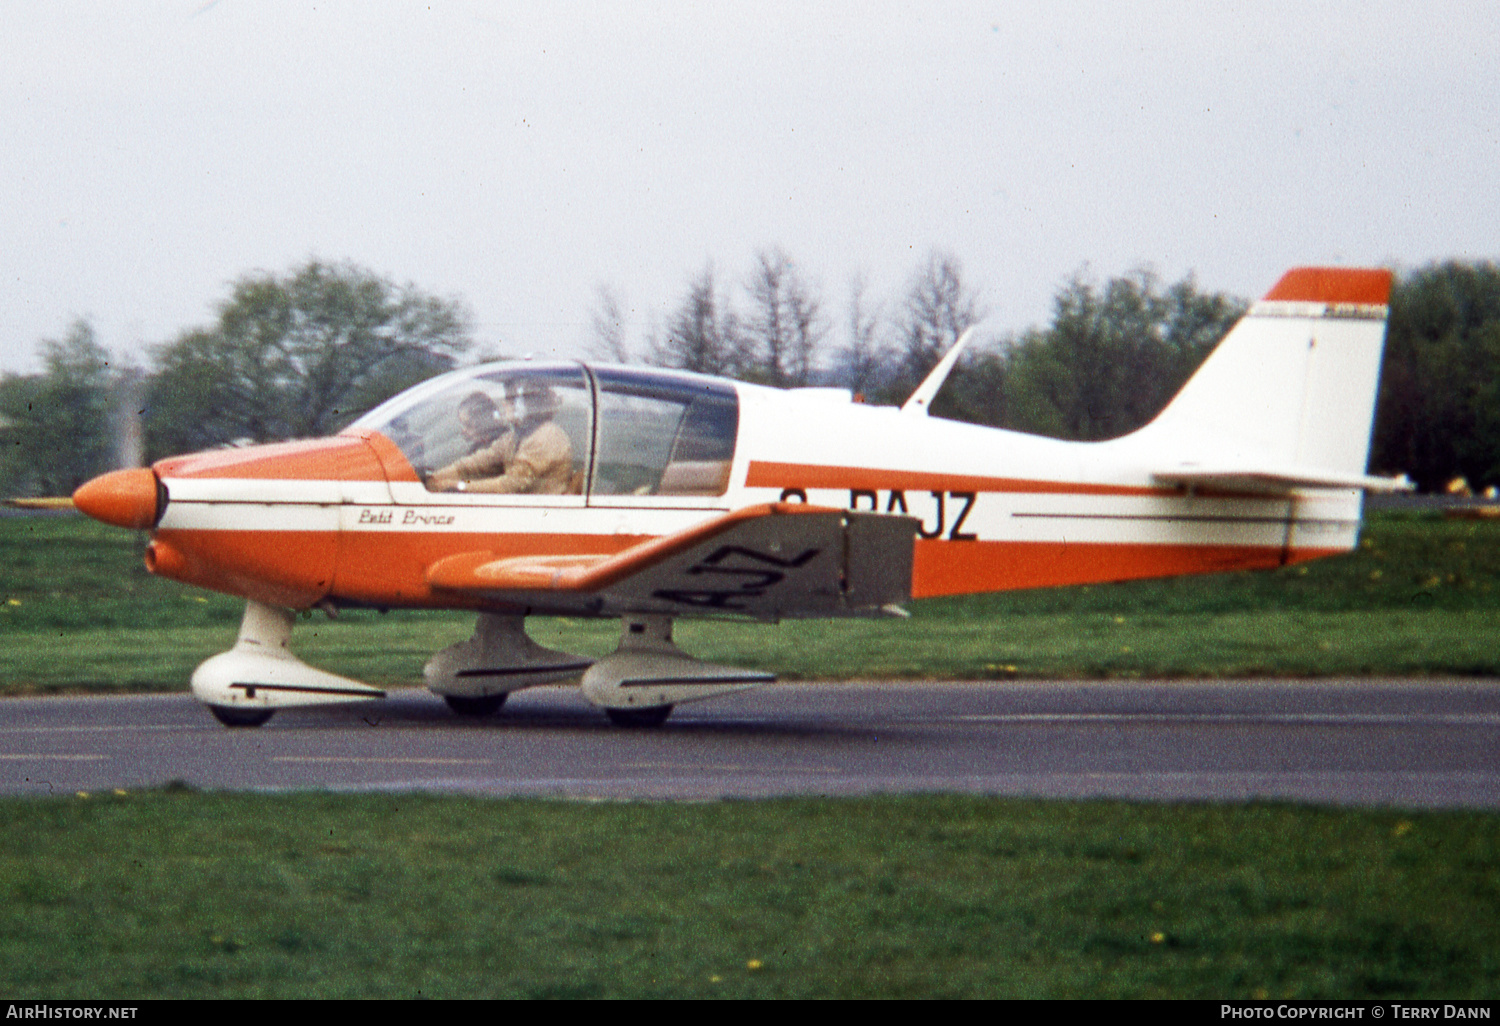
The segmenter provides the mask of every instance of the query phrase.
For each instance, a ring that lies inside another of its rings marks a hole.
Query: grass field
[[[929,997],[1483,998],[1500,992],[1500,814],[1027,800],[953,796],[671,804],[550,802],[421,795],[210,795],[172,787],[148,792],[0,800],[0,992],[9,998],[296,997]],[[1497,673],[1500,659],[1500,523],[1376,516],[1357,554],[1289,570],[913,603],[911,621],[680,625],[678,640],[697,655],[800,677],[1056,677]],[[76,517],[0,517],[0,686],[5,693],[183,689],[194,664],[231,644],[242,604],[149,577],[139,563],[139,539]],[[427,654],[470,631],[468,616],[398,612],[302,622],[293,644],[313,664],[385,684],[415,683]],[[546,619],[533,625],[539,641],[596,655],[613,646],[613,624]]]
[[[421,796],[250,796],[164,791],[0,804],[0,989],[10,1000],[44,997],[1291,997],[1494,997],[1500,986],[1500,816],[1458,813],[1339,812],[1286,806],[1178,807],[941,797],[744,802],[595,804]]]
[[[911,620],[793,622],[775,626],[721,622],[683,622],[676,631],[680,645],[699,657],[773,671],[788,679],[1206,677],[1261,675],[1500,674],[1500,522],[1386,515],[1372,518],[1357,553],[1267,573],[1242,573],[913,602]],[[141,538],[76,516],[0,518],[0,694],[76,690],[182,690],[195,664],[232,644],[243,603],[149,576],[140,562]],[[333,622],[318,614],[299,626],[292,645],[314,665],[383,685],[415,684],[428,654],[470,633],[473,617],[461,613],[350,612]],[[615,622],[532,618],[531,630],[542,643],[598,656],[614,647]]]

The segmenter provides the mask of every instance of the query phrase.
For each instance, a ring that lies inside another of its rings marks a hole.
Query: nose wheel
[[[641,728],[656,728],[664,724],[674,708],[671,704],[638,709],[611,707],[605,709],[606,714],[612,724],[620,727]]]
[[[241,727],[254,728],[265,724],[271,717],[274,710],[262,708],[238,708],[214,705],[208,705],[209,710],[220,723],[231,728]]]
[[[479,697],[471,697],[455,695],[443,695],[444,699],[452,711],[459,716],[469,718],[479,718],[494,715],[503,705],[507,697],[507,692]]]

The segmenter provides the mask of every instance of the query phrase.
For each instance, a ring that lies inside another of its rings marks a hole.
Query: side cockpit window
[[[593,483],[594,495],[717,496],[727,491],[738,426],[737,395],[731,386],[708,382],[697,382],[617,368],[596,370],[599,386],[599,447]]]

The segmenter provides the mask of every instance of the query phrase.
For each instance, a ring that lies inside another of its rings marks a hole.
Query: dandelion
[[[756,959],[752,959],[746,962],[746,966],[747,970],[756,971],[763,968],[763,964],[761,960]]]
[[[1150,937],[1151,944],[1161,944],[1165,942],[1167,936],[1162,932],[1159,931],[1151,933]]]

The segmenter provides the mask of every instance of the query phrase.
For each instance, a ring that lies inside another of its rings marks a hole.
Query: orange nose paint
[[[137,530],[149,529],[157,522],[159,510],[157,477],[151,469],[138,468],[115,471],[93,479],[82,486],[74,493],[73,500],[76,508],[95,519],[111,525]]]

